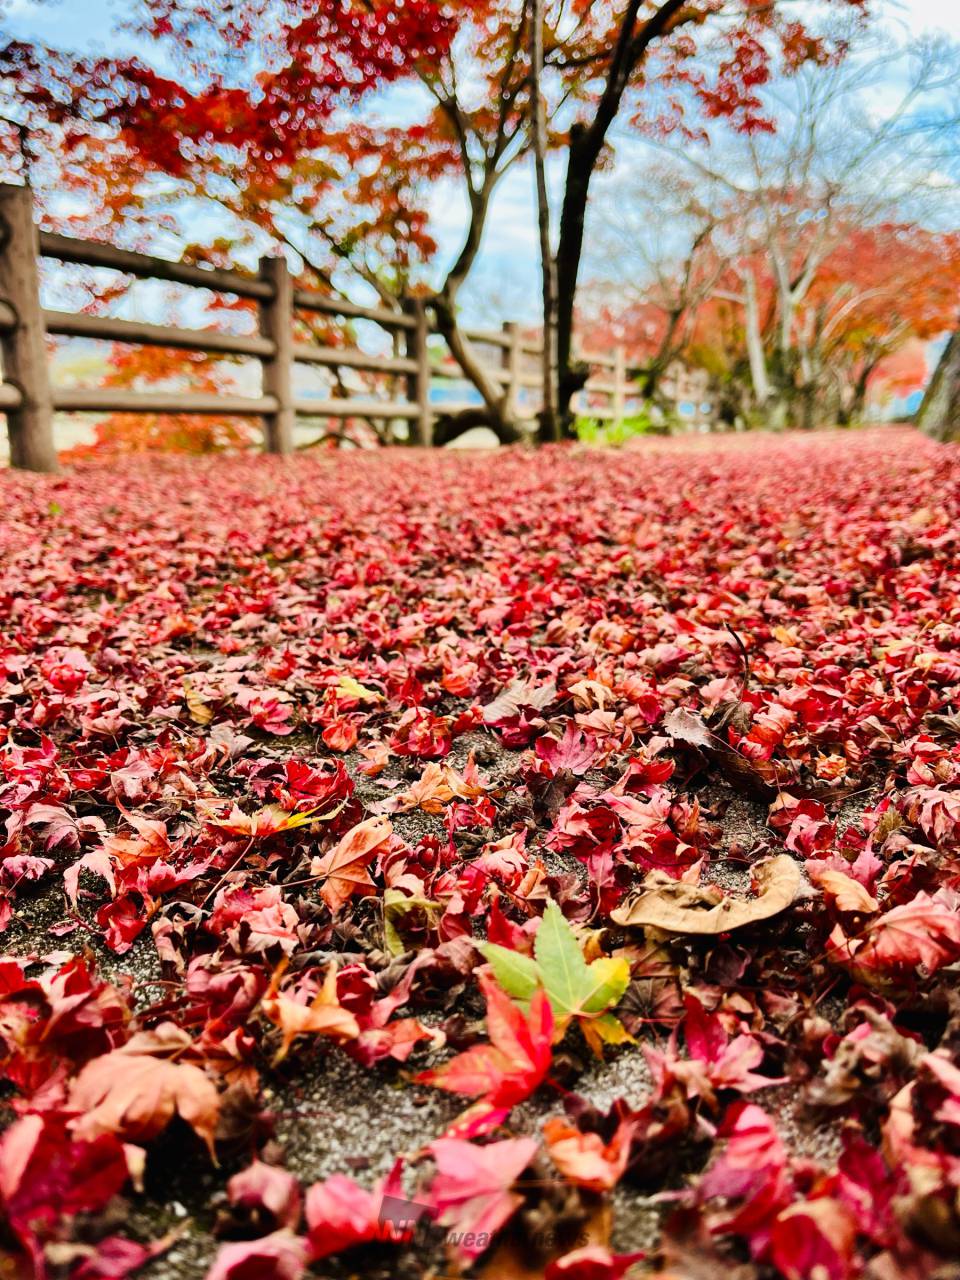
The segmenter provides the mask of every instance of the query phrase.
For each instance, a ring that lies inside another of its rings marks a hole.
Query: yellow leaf
[[[213,720],[213,712],[209,706],[200,696],[189,680],[184,679],[182,683],[187,709],[192,720],[198,725],[205,726]]]
[[[347,675],[341,675],[337,688],[337,692],[344,697],[351,698],[361,701],[377,701],[382,700],[382,695],[377,691],[363,686],[352,677]]]
[[[880,908],[877,901],[862,884],[842,872],[834,870],[824,870],[816,874],[816,880],[827,896],[833,900],[838,910],[867,914],[872,914]]]

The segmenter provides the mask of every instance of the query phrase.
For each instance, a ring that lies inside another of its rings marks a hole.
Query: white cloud
[[[960,37],[960,5],[954,0],[888,0],[889,11],[893,19],[901,21],[914,35],[930,31],[942,31],[956,37]]]

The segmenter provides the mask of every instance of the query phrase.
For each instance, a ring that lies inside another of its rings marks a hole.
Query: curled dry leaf
[[[301,1001],[275,991],[273,985],[261,1001],[262,1012],[282,1031],[281,1045],[274,1059],[275,1066],[285,1058],[294,1040],[301,1034],[323,1035],[340,1041],[356,1038],[360,1032],[355,1016],[338,1003],[336,988],[336,971],[331,967],[320,990],[310,1001]]]
[[[540,712],[554,701],[557,693],[556,686],[553,682],[538,686],[532,681],[517,679],[511,682],[496,698],[483,707],[483,717],[486,724],[496,724],[519,714],[523,707],[528,707]]]
[[[214,1156],[214,1138],[219,1108],[219,1095],[213,1083],[200,1067],[165,1056],[172,1051],[181,1053],[190,1046],[190,1039],[173,1027],[168,1042],[159,1034],[165,1030],[164,1025],[155,1033],[140,1033],[119,1049],[91,1060],[75,1079],[68,1098],[69,1107],[79,1113],[71,1128],[76,1138],[90,1142],[105,1133],[115,1134],[125,1141],[142,1142],[156,1137],[177,1114],[192,1127]]]
[[[628,1119],[621,1122],[608,1143],[599,1133],[582,1131],[559,1116],[552,1116],[544,1123],[543,1134],[549,1155],[560,1172],[570,1181],[589,1190],[599,1192],[612,1189],[622,1177],[630,1158],[632,1138],[637,1126],[634,1120]]]
[[[313,860],[310,873],[323,881],[320,890],[321,897],[331,911],[336,911],[346,903],[353,894],[373,887],[367,868],[379,849],[392,835],[392,826],[388,818],[380,816],[368,819],[353,828],[326,854]]]
[[[210,724],[214,717],[214,712],[207,702],[198,692],[193,684],[185,678],[182,683],[184,698],[190,717],[195,724],[202,726]]]
[[[879,905],[877,901],[861,883],[840,871],[829,869],[816,873],[816,881],[822,889],[827,900],[833,904],[837,911],[868,915],[877,912]]]
[[[664,717],[663,726],[674,740],[697,748],[714,764],[725,779],[736,791],[759,798],[766,798],[772,790],[773,775],[766,761],[751,759],[740,750],[734,749],[697,714],[679,706]]]
[[[643,893],[611,912],[611,918],[618,924],[631,927],[654,927],[670,933],[712,935],[726,932],[765,920],[783,912],[792,904],[801,886],[801,875],[799,865],[788,855],[780,855],[757,863],[754,869],[758,892],[755,898],[739,899],[726,896],[714,886],[695,886],[655,873],[648,877]]]
[[[679,706],[665,716],[663,722],[664,729],[672,738],[687,744],[708,748],[714,740],[714,736],[709,728],[699,716]]]

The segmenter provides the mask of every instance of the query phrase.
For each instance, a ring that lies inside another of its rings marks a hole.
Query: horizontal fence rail
[[[225,395],[220,393],[164,392],[138,391],[118,388],[66,389],[54,389],[52,398],[55,409],[67,412],[101,411],[123,413],[142,413],[269,416],[278,412],[279,402],[273,395],[256,398]]]
[[[78,240],[55,233],[38,232],[39,254],[67,263],[106,268],[143,278],[153,278],[254,299],[269,299],[274,295],[271,283],[236,271],[178,263],[149,255],[119,249],[104,243]]]
[[[366,307],[343,300],[334,299],[312,291],[294,290],[294,306],[302,310],[345,318],[367,320],[389,329],[412,330],[416,327],[416,321],[414,317],[380,307]]]
[[[295,342],[293,349],[295,362],[313,364],[317,366],[350,368],[373,372],[416,374],[419,368],[418,361],[404,357],[385,357],[372,355],[357,349],[316,346]]]
[[[298,399],[295,403],[297,415],[308,417],[329,417],[343,419],[357,417],[375,421],[396,419],[403,420],[413,420],[419,416],[420,410],[417,404],[387,400],[365,400],[344,398],[319,400]]]
[[[296,419],[407,424],[408,437],[417,444],[430,444],[436,419],[482,408],[479,398],[459,399],[454,385],[449,400],[430,394],[437,383],[460,384],[473,395],[468,379],[449,355],[441,358],[429,339],[439,337],[422,301],[412,300],[401,309],[361,305],[295,286],[284,258],[263,258],[256,273],[178,262],[35,229],[30,188],[0,184],[0,347],[3,357],[0,410],[7,418],[12,464],[43,470],[56,469],[53,413],[128,413],[258,417],[264,420],[266,449],[284,454],[293,450]],[[41,308],[38,267],[41,257],[226,294],[256,303],[258,333],[234,334],[215,329],[169,326],[114,317]],[[257,359],[263,372],[260,396],[112,387],[76,388],[51,386],[46,341],[48,335]],[[492,354],[482,362],[489,380],[501,389],[517,420],[535,420],[542,392],[540,344],[523,336],[517,323],[506,323],[500,331],[465,328],[465,339]],[[578,411],[596,419],[622,421],[630,382],[621,348],[612,353],[582,357],[594,371],[578,401]],[[310,315],[371,323],[390,337],[394,354],[374,355],[353,344],[341,346],[295,340],[296,320]],[[338,386],[312,397],[294,391],[293,372],[297,364],[332,371]]]
[[[253,335],[236,335],[208,329],[188,329],[79,313],[70,313],[48,310],[43,313],[46,330],[48,334],[110,340],[133,345],[147,345],[269,358],[275,354],[276,346],[269,338]]]

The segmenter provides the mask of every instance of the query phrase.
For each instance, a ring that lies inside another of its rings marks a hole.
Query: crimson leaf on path
[[[507,1220],[523,1202],[523,1195],[510,1189],[539,1149],[536,1140],[527,1138],[508,1139],[482,1146],[457,1138],[441,1138],[430,1144],[429,1151],[436,1164],[436,1172],[428,1188],[428,1202],[440,1222],[451,1231],[448,1237],[462,1256],[472,1258],[484,1252]]]
[[[417,1078],[419,1082],[479,1100],[456,1121],[448,1132],[466,1137],[480,1135],[496,1127],[509,1113],[513,1106],[527,1098],[543,1081],[551,1065],[554,1019],[549,999],[543,989],[535,990],[525,1014],[499,987],[491,977],[481,973],[479,980],[486,1002],[489,1043],[476,1045],[439,1067],[420,1074]]]

